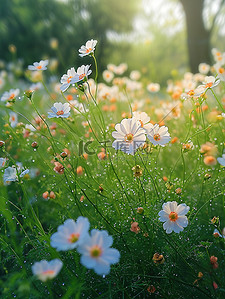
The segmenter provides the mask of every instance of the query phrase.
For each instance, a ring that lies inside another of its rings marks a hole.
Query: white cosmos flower
[[[166,233],[170,233],[173,231],[177,233],[181,232],[185,226],[186,228],[188,224],[188,220],[185,214],[187,214],[190,208],[190,207],[185,204],[179,204],[178,206],[176,201],[170,202],[171,201],[168,202],[163,204],[162,209],[158,214],[160,216],[159,219],[162,222],[164,222],[163,227],[165,231],[166,229]]]
[[[222,157],[218,157],[217,160],[218,161],[220,165],[225,166],[225,154],[223,154]]]
[[[136,111],[132,113],[134,118],[138,121],[140,122],[142,129],[143,127],[146,131],[146,132],[150,131],[153,127],[153,126],[150,122],[149,124],[150,118],[145,112],[138,112]]]
[[[14,167],[10,167],[6,168],[3,176],[3,180],[5,185],[9,185],[10,183],[11,182],[16,181],[18,180],[16,168]]]
[[[209,65],[205,63],[200,63],[198,67],[200,73],[205,75],[209,72],[210,68],[210,65]]]
[[[77,219],[76,223],[75,221],[71,219],[67,219],[64,223],[64,224],[59,226],[57,232],[52,235],[51,238],[51,246],[55,248],[59,251],[61,250],[63,251],[70,250],[75,248],[84,241],[85,241],[87,236],[88,236],[88,232],[90,225],[90,224],[87,218],[81,216]]]
[[[220,237],[225,238],[225,234],[224,236],[223,231],[222,232],[222,236],[220,233],[216,228],[213,233],[213,234],[216,238],[217,236]]]
[[[46,65],[47,66],[49,62],[48,60],[42,60],[39,62],[34,62],[33,65],[29,65],[28,68],[29,70],[40,71],[45,70],[47,69]]]
[[[15,128],[18,122],[18,115],[14,112],[10,112],[9,115],[10,115],[9,120],[10,124],[12,128]]]
[[[8,91],[4,92],[4,93],[1,98],[1,101],[10,101],[15,99],[19,94],[20,90],[18,89],[10,89],[10,91]]]
[[[3,168],[4,167],[6,162],[6,158],[0,158],[0,168]]]
[[[62,261],[58,259],[54,259],[49,262],[45,260],[43,260],[39,262],[35,262],[33,266],[32,267],[32,273],[40,280],[44,282],[49,279],[52,279],[57,276],[61,269],[63,265]]]
[[[64,104],[60,102],[56,102],[51,108],[52,112],[48,112],[48,118],[55,118],[53,117],[60,118],[58,117],[64,118],[68,118],[70,115],[70,107],[68,103],[64,103]]]
[[[169,142],[171,138],[169,132],[168,133],[168,128],[165,126],[161,126],[160,128],[158,124],[155,124],[149,131],[147,136],[150,141],[153,145],[158,145],[165,146],[165,144]]]
[[[67,74],[65,74],[61,77],[61,81],[60,81],[62,85],[60,88],[61,91],[63,92],[67,90],[71,84],[71,82],[74,78],[75,81],[78,80],[78,76],[79,76],[76,72],[74,68],[74,67],[70,69],[67,72]]]
[[[120,124],[116,124],[115,129],[117,130],[113,132],[112,131],[112,135],[116,140],[113,142],[112,147],[113,147],[117,150],[119,149],[123,151],[128,154],[134,155],[135,151],[142,145],[146,142],[145,130],[141,127],[141,123],[138,121],[133,117],[134,118],[127,119],[123,119]]]
[[[83,243],[77,248],[78,252],[82,255],[80,261],[82,265],[89,269],[93,269],[97,274],[101,275],[105,275],[109,274],[110,270],[110,265],[113,264],[118,263],[120,256],[118,249],[110,248],[113,242],[112,236],[109,236],[107,231],[100,231],[94,228],[91,232],[90,236],[88,235]]]
[[[87,55],[89,55],[94,52],[96,44],[97,44],[97,40],[94,40],[92,39],[87,41],[85,47],[83,44],[79,50],[80,53],[79,56],[83,57]]]
[[[113,72],[112,72],[108,70],[104,70],[102,74],[104,80],[109,83],[110,82],[111,82],[114,77],[114,76]]]
[[[85,79],[88,79],[88,76],[93,72],[90,70],[89,69],[91,65],[83,65],[80,67],[78,67],[77,72],[76,71],[77,75],[76,77],[75,75],[75,77],[71,79],[71,84],[77,83]]]
[[[197,88],[200,89],[202,88],[205,89],[205,93],[209,88],[213,88],[215,87],[220,83],[220,79],[218,78],[213,77],[215,76],[206,76],[204,81],[203,84],[198,86]]]
[[[222,65],[217,63],[217,64],[214,65],[214,67],[217,73],[219,78],[221,81],[225,81],[225,65]]]
[[[157,92],[160,90],[160,85],[157,83],[151,83],[147,85],[147,90],[150,92],[156,93]]]

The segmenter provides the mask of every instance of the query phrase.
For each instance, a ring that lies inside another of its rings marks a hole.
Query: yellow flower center
[[[190,96],[194,96],[195,93],[194,90],[190,90],[187,94]]]
[[[97,258],[102,255],[102,249],[97,245],[96,245],[92,247],[90,251],[90,253],[91,257],[96,258]]]
[[[64,113],[64,111],[62,110],[59,111],[58,110],[56,114],[59,115],[63,115]]]
[[[53,270],[47,270],[42,273],[45,275],[54,274],[56,272]]]
[[[138,121],[141,123],[141,127],[145,126],[144,125],[143,121],[141,120]]]
[[[78,233],[72,233],[68,239],[68,240],[70,243],[74,243],[77,242],[80,236],[80,234]]]
[[[153,137],[155,141],[159,141],[161,138],[159,134],[155,134]]]
[[[171,212],[169,215],[169,217],[170,221],[175,222],[178,218],[178,214],[175,212]]]
[[[87,50],[86,48],[86,53],[88,53],[92,51],[92,48],[88,48]]]
[[[81,80],[86,76],[83,72],[83,74],[79,75],[79,80]]]
[[[40,69],[38,70],[42,69],[42,67],[40,64],[38,67],[37,65],[37,69]]]
[[[130,142],[130,144],[133,140],[133,135],[134,134],[130,133],[125,136],[125,140],[126,142]]]
[[[219,73],[222,74],[225,72],[225,69],[221,67],[219,69]]]
[[[210,82],[206,84],[205,87],[206,88],[211,88],[213,84],[213,82]]]
[[[9,98],[11,100],[15,98],[15,94],[13,93],[12,93]]]
[[[67,83],[70,83],[71,81],[72,76],[69,76],[67,80]]]

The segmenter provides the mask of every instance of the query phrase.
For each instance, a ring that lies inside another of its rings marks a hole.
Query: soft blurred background
[[[211,49],[215,47],[221,51],[225,51],[225,0],[115,0],[111,1],[107,0],[8,0],[0,2],[0,67],[3,68],[6,62],[9,69],[12,61],[18,66],[15,71],[18,77],[23,75],[22,69],[26,69],[28,64],[48,58],[52,58],[52,68],[57,75],[65,73],[67,69],[73,66],[77,67],[82,64],[89,63],[88,59],[82,60],[78,55],[78,48],[88,40],[92,38],[98,40],[96,52],[100,73],[105,69],[108,63],[118,64],[123,63],[128,63],[128,70],[139,70],[150,80],[164,84],[168,79],[186,71],[198,72],[198,65],[202,62],[211,63]]]

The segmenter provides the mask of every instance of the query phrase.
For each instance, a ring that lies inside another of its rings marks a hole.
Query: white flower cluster
[[[161,127],[157,124],[154,125],[150,123],[149,124],[150,118],[145,112],[133,112],[133,117],[129,119],[123,119],[120,124],[116,124],[115,129],[116,131],[112,132],[112,136],[116,139],[115,140],[112,145],[117,151],[119,149],[128,154],[134,155],[137,149],[141,146],[143,146],[146,140],[146,134],[147,137],[153,145],[158,145],[163,146],[170,141],[171,137],[166,126],[161,126]]]
[[[77,250],[81,255],[81,259],[80,261],[82,265],[89,269],[93,269],[98,275],[107,275],[110,271],[110,265],[119,262],[120,254],[118,250],[111,247],[113,240],[112,236],[109,236],[107,231],[94,229],[89,233],[90,224],[87,218],[80,216],[76,222],[71,219],[67,219],[64,224],[59,226],[57,232],[51,236],[51,246],[57,249],[57,251],[62,251],[71,250],[77,248]],[[43,281],[53,278],[58,274],[62,267],[62,262],[56,259],[49,262],[43,260],[40,262],[36,262],[32,267],[33,274]]]

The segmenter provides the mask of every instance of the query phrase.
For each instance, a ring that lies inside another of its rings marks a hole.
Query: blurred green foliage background
[[[182,72],[188,70],[188,51],[187,42],[189,38],[186,32],[185,17],[185,2],[194,11],[198,9],[200,14],[212,47],[218,47],[221,51],[225,50],[223,41],[225,33],[224,18],[224,0],[211,1],[205,0],[150,0],[134,1],[116,0],[112,1],[104,0],[9,0],[0,2],[0,59],[6,62],[22,58],[24,67],[42,59],[50,58],[58,58],[58,76],[71,67],[77,67],[83,63],[79,57],[77,52],[81,45],[91,38],[99,40],[96,52],[100,72],[106,68],[107,63],[111,62],[117,64],[124,62],[128,63],[129,69],[138,69],[150,79],[163,84],[171,75],[176,76],[175,68]],[[196,33],[200,30],[199,19],[195,21],[193,13],[193,23],[195,23]],[[195,61],[195,71],[198,63],[208,61]],[[201,44],[201,33],[199,33],[199,43]],[[197,53],[200,49],[196,49],[196,56],[199,60]],[[86,58],[85,63],[91,62]]]

